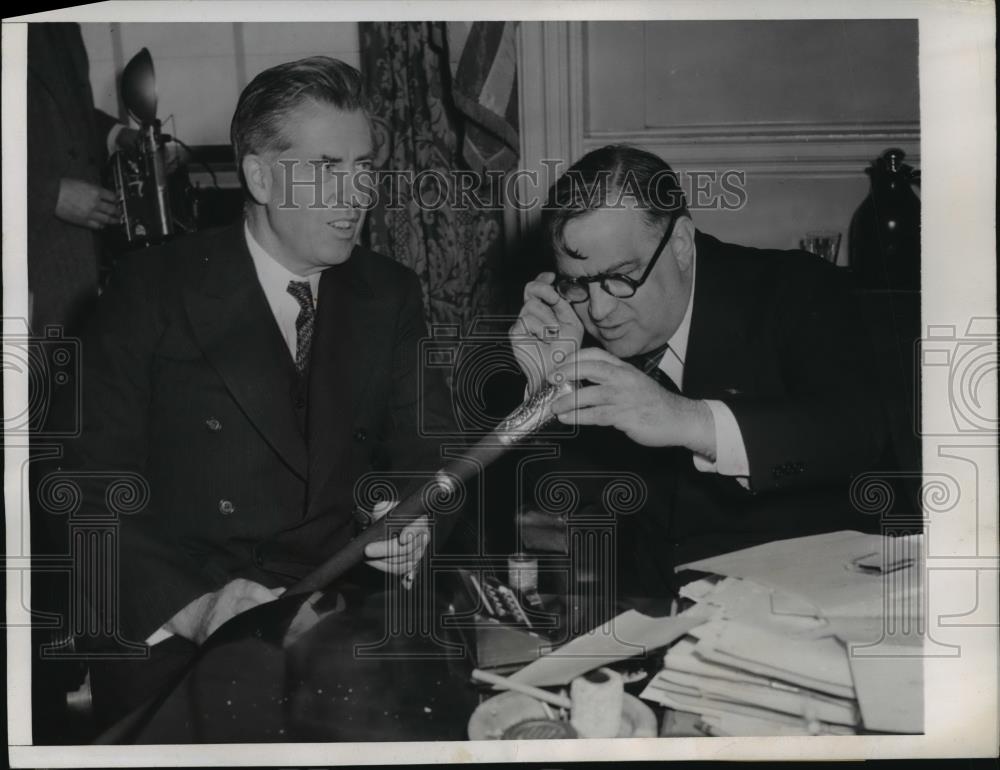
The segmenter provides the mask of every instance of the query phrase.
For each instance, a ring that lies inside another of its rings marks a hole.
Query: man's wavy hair
[[[361,72],[342,61],[324,56],[314,56],[274,66],[260,73],[249,83],[240,95],[231,124],[230,136],[241,184],[246,188],[241,162],[246,155],[286,149],[291,145],[284,132],[288,114],[296,108],[310,101],[330,105],[344,111],[363,111],[370,118],[368,101],[364,91]]]
[[[567,252],[563,236],[566,223],[598,208],[616,207],[635,207],[641,210],[648,225],[652,227],[662,226],[673,217],[689,216],[686,200],[675,172],[658,156],[630,145],[616,144],[591,151],[578,160],[551,186],[542,217],[543,234],[554,255]]]

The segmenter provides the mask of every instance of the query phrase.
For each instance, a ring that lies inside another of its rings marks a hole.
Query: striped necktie
[[[287,288],[288,293],[298,302],[300,309],[296,321],[297,345],[295,361],[296,368],[300,375],[304,375],[308,367],[316,315],[311,286],[308,281],[290,281]]]
[[[649,376],[666,389],[674,393],[680,393],[678,386],[659,366],[663,357],[669,349],[669,344],[665,344],[652,351],[625,359],[625,361]]]

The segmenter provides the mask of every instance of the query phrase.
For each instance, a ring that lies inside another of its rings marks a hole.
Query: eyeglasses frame
[[[673,234],[678,217],[673,216],[662,238],[642,274],[638,279],[634,279],[624,274],[618,273],[604,273],[593,276],[574,279],[556,277],[554,285],[558,294],[570,304],[580,304],[590,300],[589,284],[594,283],[600,283],[602,291],[617,299],[628,299],[634,296],[640,287],[645,283]],[[587,292],[587,296],[578,300],[568,299],[559,288],[560,282],[567,282],[571,286],[583,286]],[[606,289],[605,282],[612,279],[620,281],[631,287],[632,293],[625,296],[616,295]]]

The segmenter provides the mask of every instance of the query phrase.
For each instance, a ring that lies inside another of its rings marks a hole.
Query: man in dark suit
[[[150,660],[91,664],[94,706],[106,721],[123,714],[161,687],[219,625],[242,611],[273,599],[357,534],[353,490],[358,479],[371,470],[413,471],[435,465],[437,450],[417,438],[418,408],[427,420],[447,420],[447,404],[442,382],[418,378],[418,343],[426,331],[417,276],[396,262],[356,246],[364,215],[363,198],[355,194],[358,176],[369,170],[374,148],[358,71],[338,60],[315,57],[271,68],[257,76],[242,93],[232,122],[232,141],[246,194],[245,221],[223,230],[199,234],[135,256],[116,270],[83,342],[83,432],[70,451],[69,467],[80,474],[84,505],[77,519],[117,517],[118,595],[102,605],[98,590],[91,610],[101,628],[113,625],[118,642],[147,643]],[[366,551],[369,566],[405,576],[421,557],[429,532],[424,518],[392,540],[373,543]],[[117,509],[108,485],[130,479],[135,495],[128,510]]]
[[[544,215],[543,231],[554,252],[555,271],[544,272],[525,287],[523,311],[511,329],[512,348],[533,390],[544,379],[581,381],[582,387],[552,404],[564,424],[581,427],[577,439],[564,443],[559,468],[571,468],[580,487],[599,485],[598,473],[632,472],[643,478],[645,502],[635,514],[617,516],[619,592],[639,596],[669,596],[674,589],[673,568],[685,561],[767,540],[872,524],[855,514],[847,496],[850,478],[878,462],[884,445],[883,417],[872,380],[866,342],[839,271],[808,253],[752,249],[724,243],[695,229],[674,173],[660,158],[635,148],[614,145],[587,154],[554,184]],[[582,494],[596,499],[596,487]]]
[[[42,334],[47,325],[60,325],[71,328],[80,321],[98,295],[99,249],[94,232],[119,221],[115,194],[101,185],[101,174],[110,149],[135,142],[136,132],[95,107],[89,79],[89,63],[78,24],[65,23],[33,23],[28,25],[27,135],[28,169],[28,277],[32,309],[31,327],[36,334]]]

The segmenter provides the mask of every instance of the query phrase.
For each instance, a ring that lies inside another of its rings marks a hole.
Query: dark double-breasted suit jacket
[[[418,425],[449,419],[445,385],[431,371],[419,376],[419,342],[426,332],[419,285],[413,272],[382,256],[357,247],[347,263],[323,271],[308,378],[299,376],[259,284],[240,225],[177,240],[158,249],[135,254],[117,269],[83,340],[82,433],[67,449],[67,469],[79,472],[85,495],[77,518],[112,516],[117,523],[119,566],[117,620],[126,640],[141,641],[192,600],[240,576],[271,586],[293,583],[355,535],[354,488],[358,479],[373,471],[415,472],[437,467],[437,448],[418,439]],[[116,478],[141,479],[146,486],[127,511],[109,510],[108,484]]]
[[[683,562],[769,540],[847,528],[878,528],[879,524],[856,512],[848,496],[851,477],[878,464],[885,448],[885,429],[867,337],[841,271],[807,253],[755,249],[727,244],[699,231],[696,236],[697,269],[690,329],[681,392],[689,398],[722,400],[732,411],[740,428],[750,466],[749,491],[734,478],[697,471],[688,449],[642,447],[614,428],[586,427],[573,439],[560,442],[561,456],[547,471],[572,470],[572,482],[579,487],[580,511],[615,520],[617,572],[621,591],[641,596],[668,594],[674,583],[673,568]],[[642,478],[641,505],[627,504],[623,515],[606,492],[608,481],[617,472]]]

